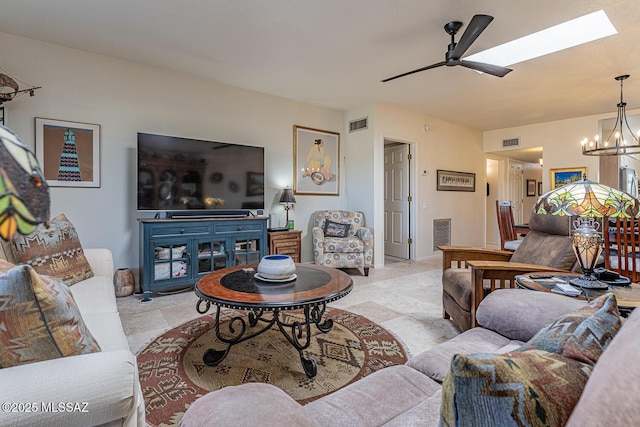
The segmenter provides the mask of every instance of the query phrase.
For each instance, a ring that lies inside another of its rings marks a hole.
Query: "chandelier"
[[[620,84],[620,101],[617,105],[617,118],[613,129],[607,139],[603,141],[599,141],[597,134],[592,141],[586,138],[581,141],[583,155],[605,156],[609,156],[631,154],[636,154],[640,153],[640,130],[636,136],[631,129],[628,123],[626,115],[626,104],[623,100],[623,81],[630,77],[629,75],[622,75],[615,78]]]

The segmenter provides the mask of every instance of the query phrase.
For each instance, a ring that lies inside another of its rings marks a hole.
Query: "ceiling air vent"
[[[510,139],[506,139],[502,140],[502,148],[509,148],[516,147],[520,146],[520,142],[519,138],[512,138]]]
[[[353,132],[365,129],[369,128],[368,127],[368,117],[365,117],[360,119],[354,120],[349,122],[349,132]]]

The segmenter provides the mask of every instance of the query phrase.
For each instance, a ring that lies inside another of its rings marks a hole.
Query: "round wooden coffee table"
[[[303,350],[309,347],[311,336],[311,324],[315,324],[319,331],[326,333],[332,329],[333,321],[329,318],[322,318],[326,310],[326,304],[343,297],[349,293],[353,286],[352,279],[345,273],[339,270],[310,264],[296,264],[296,279],[285,282],[266,282],[253,278],[258,265],[243,265],[214,271],[201,279],[195,286],[195,292],[199,299],[196,308],[200,314],[208,312],[212,304],[216,306],[215,328],[216,338],[227,346],[224,350],[208,349],[203,356],[203,361],[210,366],[216,366],[225,358],[232,346],[263,333],[275,324],[284,336],[298,351],[305,374],[311,379],[318,372],[315,360],[304,357]],[[220,311],[222,307],[237,309],[248,311],[248,317],[237,316],[227,323],[228,329],[224,335],[220,333]],[[287,323],[280,314],[282,311],[300,309],[304,312],[305,320]]]
[[[617,303],[620,313],[626,316],[634,309],[640,305],[640,285],[636,283],[632,283],[629,285],[622,286],[614,285],[609,285],[608,289],[593,289],[581,288],[575,285],[574,287],[582,291],[581,295],[576,296],[575,298],[590,300],[599,296],[607,292],[613,292],[616,297]],[[531,276],[538,276],[546,274],[568,281],[573,278],[580,276],[582,274],[574,273],[564,273],[552,272],[544,273],[536,272],[516,276],[516,285],[521,288],[533,290],[537,291],[550,292],[554,286],[550,284],[547,286],[543,285],[545,279],[532,279]]]

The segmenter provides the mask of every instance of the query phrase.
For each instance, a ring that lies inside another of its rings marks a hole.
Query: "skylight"
[[[462,58],[465,60],[483,62],[503,66],[508,66],[569,48],[618,33],[604,11],[600,10],[551,27],[478,53]]]

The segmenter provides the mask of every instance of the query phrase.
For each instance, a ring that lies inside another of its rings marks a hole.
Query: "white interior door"
[[[519,224],[524,223],[523,216],[524,190],[523,178],[524,172],[524,164],[520,161],[509,160],[509,178],[508,189],[509,199],[512,203],[514,218],[514,223]]]
[[[410,168],[409,163],[410,159],[409,144],[398,144],[385,146],[384,190],[384,220],[385,224],[384,241],[385,255],[406,259],[410,258],[410,223],[409,219],[410,203],[409,184]]]

